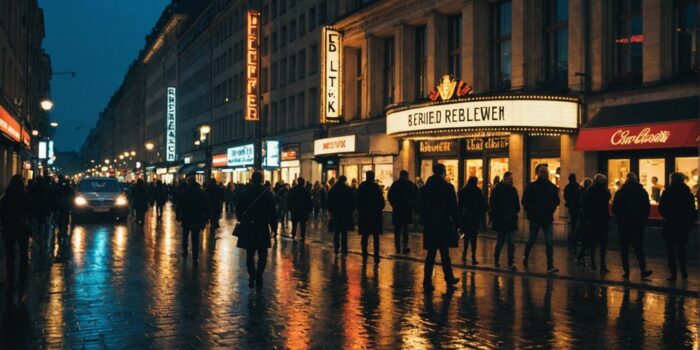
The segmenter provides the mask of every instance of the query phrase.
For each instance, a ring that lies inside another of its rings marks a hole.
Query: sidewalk
[[[501,254],[501,268],[495,268],[493,254],[496,242],[495,238],[486,234],[479,236],[477,247],[477,255],[478,265],[471,265],[471,246],[465,263],[460,259],[464,242],[460,240],[460,247],[449,250],[453,267],[458,268],[532,277],[557,279],[642,289],[659,292],[677,294],[697,298],[700,290],[698,260],[688,260],[689,279],[685,281],[681,280],[680,272],[676,283],[665,281],[669,274],[666,258],[657,254],[646,254],[647,268],[654,272],[647,280],[642,280],[634,252],[630,249],[630,276],[628,280],[624,280],[619,249],[608,249],[606,257],[607,267],[611,272],[606,275],[599,275],[599,257],[596,262],[598,268],[594,271],[588,266],[580,266],[575,261],[575,255],[569,253],[567,246],[554,244],[554,266],[560,270],[557,274],[547,274],[546,269],[546,259],[544,241],[542,235],[531,251],[529,259],[529,269],[524,269],[522,264],[525,242],[516,241],[515,258],[516,271],[507,270],[507,246],[503,247]],[[386,228],[380,239],[380,257],[386,258],[410,260],[422,263],[425,258],[425,251],[422,247],[422,233],[409,232],[409,246],[412,251],[408,254],[396,254],[394,247],[394,233]],[[319,244],[332,246],[333,234],[328,232],[325,224],[321,219],[307,222],[307,244]],[[348,233],[348,245],[350,254],[361,254],[360,236],[354,231]],[[283,238],[291,238],[291,222],[285,231],[281,226],[278,231]],[[370,238],[369,252],[374,252]],[[374,264],[371,256],[367,263]],[[232,218],[228,214],[227,219]]]

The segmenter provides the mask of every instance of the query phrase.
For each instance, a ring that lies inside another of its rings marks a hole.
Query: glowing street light
[[[32,130],[32,136],[37,136],[39,135],[39,131],[37,130]]]
[[[40,107],[45,111],[50,111],[53,107],[53,103],[51,100],[47,99],[42,99],[44,100],[40,101]]]
[[[58,126],[59,124],[56,122],[50,122],[50,126],[54,128]]]
[[[131,151],[130,154],[133,158],[136,154],[136,152],[135,151]]]
[[[154,144],[150,142],[146,143],[145,146],[146,150],[150,151],[154,149]]]

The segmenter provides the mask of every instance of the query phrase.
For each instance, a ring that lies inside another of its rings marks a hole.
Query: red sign
[[[688,147],[697,147],[700,140],[700,120],[686,120],[683,121],[642,125],[584,129],[580,130],[575,150],[580,151],[632,150],[641,149],[675,148]]]
[[[227,154],[220,154],[218,155],[214,155],[212,158],[212,167],[223,167],[227,165]]]
[[[7,110],[0,106],[0,131],[6,135],[12,140],[18,142],[21,140],[29,147],[31,140],[29,134],[26,130],[22,130],[20,134],[20,123],[16,119],[11,116]],[[21,134],[24,137],[20,137]]]

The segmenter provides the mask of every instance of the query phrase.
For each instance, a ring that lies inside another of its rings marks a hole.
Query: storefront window
[[[372,171],[373,169],[371,164],[362,164],[361,168],[361,172],[359,177],[361,178],[360,182],[364,182],[366,179],[366,174],[368,171]],[[375,175],[375,179],[377,179],[378,178],[376,172]]]
[[[376,181],[382,190],[385,197],[387,196],[389,187],[390,187],[393,181],[393,164],[375,164]]]
[[[358,165],[344,165],[343,168],[343,175],[346,176],[348,185],[349,184],[351,184],[353,180],[358,181],[359,175],[359,170]]]
[[[653,159],[639,159],[639,180],[649,194],[652,204],[658,204],[663,190],[665,185],[665,158],[655,158]]]
[[[631,164],[629,159],[609,159],[608,162],[608,174],[609,188],[613,193],[617,191],[624,183],[626,179],[627,175],[630,171],[630,166]]]
[[[425,159],[421,161],[421,171],[420,175],[424,183],[425,182],[426,182],[428,178],[432,175],[432,167],[433,161],[430,159]]]
[[[446,168],[446,180],[451,184],[457,189],[458,183],[457,184],[458,178],[458,160],[454,159],[439,159],[438,163],[444,164]]]
[[[560,158],[537,158],[530,160],[530,169],[532,176],[533,181],[537,178],[536,169],[541,164],[547,164],[549,171],[549,180],[554,184],[558,186],[560,185]]]
[[[488,179],[491,187],[495,184],[495,179],[497,176],[499,181],[503,180],[504,175],[509,169],[508,161],[509,163],[509,158],[491,158],[489,161],[489,175]]]
[[[465,169],[465,184],[469,177],[474,176],[478,178],[478,187],[483,188],[483,159],[470,159],[466,160]]]
[[[675,171],[680,172],[686,175],[687,180],[686,184],[690,187],[692,192],[696,195],[698,190],[698,157],[677,157],[675,160]]]

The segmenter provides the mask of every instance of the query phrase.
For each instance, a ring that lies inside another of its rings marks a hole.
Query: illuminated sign
[[[628,150],[674,148],[697,148],[700,137],[700,119],[655,123],[637,125],[617,126],[598,128],[582,128],[579,132],[575,149],[584,151],[597,150]]]
[[[455,142],[451,141],[419,141],[419,151],[422,153],[450,153],[455,151],[457,147],[455,147]]]
[[[248,144],[246,145],[229,148],[227,150],[227,166],[245,166],[254,164],[254,144]]]
[[[300,147],[301,146],[297,143],[295,144],[288,144],[283,146],[282,148],[281,155],[281,161],[297,160],[299,159]]]
[[[38,158],[41,159],[47,159],[48,152],[47,147],[48,147],[47,142],[43,141],[40,141],[38,144]]]
[[[314,154],[317,155],[329,154],[348,153],[355,152],[356,142],[356,135],[351,135],[349,136],[345,136],[320,139],[314,141]]]
[[[455,96],[459,98],[471,94],[473,90],[471,86],[460,80],[458,81],[453,77],[449,75],[444,75],[438,85],[436,85],[435,90],[430,91],[428,95],[429,99],[433,101],[444,100],[448,100]]]
[[[22,141],[29,147],[31,140],[29,134],[26,130],[20,130],[22,129],[19,122],[9,114],[10,113],[1,106],[0,107],[0,131],[6,135],[12,140],[17,142]]]
[[[323,27],[321,41],[322,41],[321,76],[321,109],[320,113],[321,123],[330,123],[337,122],[342,114],[342,33],[331,27]]]
[[[175,161],[177,157],[176,154],[176,87],[168,87],[167,89],[166,102],[167,100],[166,119],[166,160],[170,162],[171,161]]]
[[[219,155],[214,155],[212,158],[212,167],[223,167],[227,165],[227,154],[217,154]]]
[[[263,166],[268,167],[280,167],[280,152],[279,141],[273,140],[269,140],[265,142],[265,146],[263,156]]]
[[[387,135],[427,134],[441,132],[458,131],[462,132],[475,131],[520,131],[563,132],[576,130],[578,123],[578,102],[572,98],[535,97],[515,98],[508,96],[485,98],[473,98],[459,99],[443,103],[430,103],[413,106],[399,107],[387,111]]]
[[[54,150],[54,143],[51,139],[48,143],[47,151],[47,155],[49,159],[53,159],[55,157]]]
[[[259,64],[258,61],[259,39],[259,25],[260,15],[258,11],[250,10],[247,13],[246,42],[246,75],[245,98],[245,120],[250,121],[259,121],[260,117],[258,112],[259,108],[258,93]]]
[[[500,137],[472,138],[468,138],[465,140],[466,150],[471,152],[472,151],[497,150],[500,149],[507,149],[509,146],[509,136],[502,136]]]

